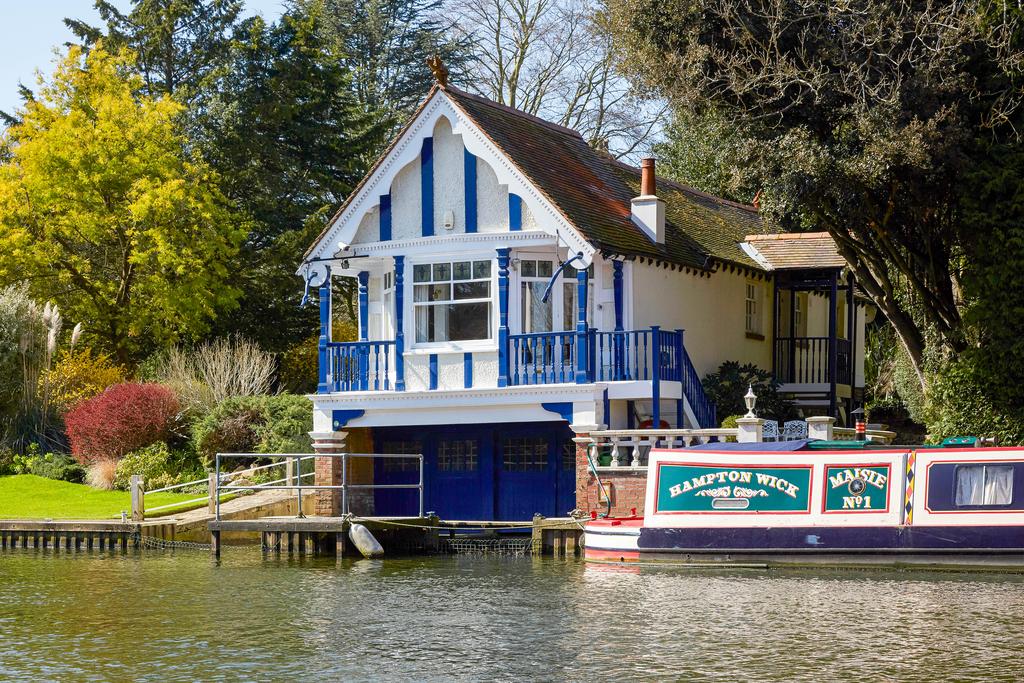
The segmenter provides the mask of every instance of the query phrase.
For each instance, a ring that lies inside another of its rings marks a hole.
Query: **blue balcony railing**
[[[359,342],[332,342],[327,345],[327,378],[332,391],[338,392],[353,391],[387,391],[392,389],[392,378],[393,358],[395,341],[363,341]]]
[[[585,337],[587,347],[586,377],[589,382],[622,381],[652,381],[655,395],[659,395],[661,381],[681,382],[684,394],[700,427],[717,427],[715,406],[706,396],[697,373],[684,346],[682,330],[666,331],[653,327],[645,330],[611,331],[589,330]],[[576,381],[578,335],[574,332],[546,332],[510,336],[510,385],[571,383]]]
[[[584,335],[569,331],[510,335],[508,348],[509,360],[509,384],[513,386],[578,382],[579,341],[584,340],[586,357],[583,376],[587,382],[630,381],[651,381],[653,398],[660,397],[660,383],[666,381],[679,383],[700,427],[716,427],[715,406],[707,398],[683,342],[683,330],[666,331],[653,327],[645,330],[611,331],[588,330]],[[328,343],[326,356],[327,384],[332,392],[367,391],[389,391],[395,388],[395,341],[362,341]]]

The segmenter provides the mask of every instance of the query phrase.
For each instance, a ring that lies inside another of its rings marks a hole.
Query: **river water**
[[[661,567],[626,568],[552,559],[453,557],[344,561],[264,557],[256,549],[228,547],[218,563],[202,552],[147,551],[146,555],[75,555],[29,550],[0,553],[0,680],[125,681],[290,680],[311,675],[321,680],[745,680],[1024,680],[1024,576],[820,571],[699,571]]]

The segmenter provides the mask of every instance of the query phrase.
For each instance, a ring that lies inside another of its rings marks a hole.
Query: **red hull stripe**
[[[585,559],[624,561],[636,561],[640,559],[640,551],[613,550],[608,550],[589,548],[585,548]]]

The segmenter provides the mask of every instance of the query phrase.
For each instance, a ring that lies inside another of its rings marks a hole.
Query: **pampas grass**
[[[105,490],[113,490],[117,467],[117,461],[113,459],[105,459],[96,461],[89,466],[87,470],[86,480],[89,485],[95,488]]]

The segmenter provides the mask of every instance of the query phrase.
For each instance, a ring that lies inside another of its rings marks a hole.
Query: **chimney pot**
[[[650,157],[641,159],[641,196],[652,196],[656,195],[656,182],[655,159]]]
[[[633,222],[641,228],[652,242],[664,245],[665,239],[665,202],[656,196],[655,158],[644,158],[641,162],[641,187],[640,196],[633,198],[631,202],[631,217]]]

